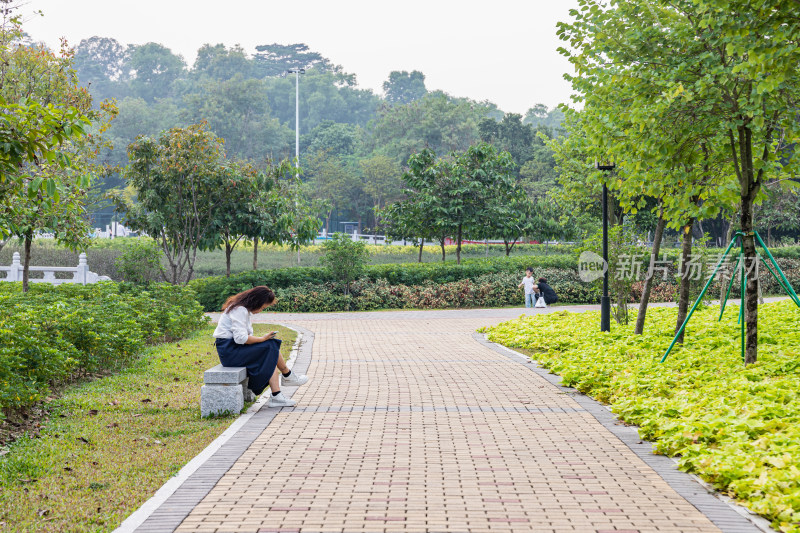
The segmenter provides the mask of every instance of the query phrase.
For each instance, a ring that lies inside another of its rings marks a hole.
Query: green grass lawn
[[[319,266],[322,255],[322,245],[301,247],[299,264],[298,254],[287,247],[274,246],[260,247],[258,257],[258,269],[286,268],[300,266]],[[370,257],[370,264],[397,264],[418,262],[418,248],[413,246],[397,246],[369,245]],[[222,251],[198,252],[196,267],[196,277],[203,277],[213,275],[224,275],[226,266],[225,255]],[[253,255],[252,246],[243,246],[233,252],[231,258],[231,272],[236,273],[253,270]],[[483,245],[465,245],[462,251],[462,259],[505,256],[504,246],[500,245],[492,245],[487,248]],[[511,255],[539,255],[563,253],[569,248],[562,246],[527,245],[515,247]],[[423,248],[422,263],[441,262],[441,247],[427,246]],[[455,260],[455,246],[446,246],[446,260]]]
[[[73,532],[111,531],[230,425],[234,417],[200,419],[199,397],[203,371],[220,363],[211,339],[212,327],[205,327],[182,341],[152,348],[138,363],[118,374],[68,388],[61,397],[48,403],[49,418],[43,421],[38,438],[23,437],[4,450],[0,462],[0,530],[20,532],[66,531]],[[281,353],[287,360],[296,336],[296,332],[280,326],[259,324],[254,326],[258,335],[277,329],[283,342]]]
[[[108,276],[115,280],[120,280],[115,261],[135,238],[119,238],[106,240],[97,240],[86,252],[89,269],[98,274]],[[78,262],[78,253],[57,245],[53,240],[37,239],[34,243],[31,253],[33,266],[76,266]],[[413,246],[398,246],[368,245],[371,264],[383,264],[416,263],[418,259],[418,248]],[[287,246],[263,245],[259,247],[258,269],[272,269],[298,266],[298,254]],[[226,268],[225,254],[223,250],[198,251],[195,267],[195,277],[202,277],[225,274]],[[231,260],[231,273],[253,270],[253,245],[241,244],[233,252]],[[491,245],[487,248],[483,245],[464,245],[461,258],[505,257],[504,245]],[[547,255],[567,252],[571,248],[567,246],[524,245],[513,248],[512,255]],[[322,253],[322,245],[301,247],[299,266],[318,266]],[[13,241],[0,250],[0,265],[10,265],[14,252],[23,252],[19,244]],[[437,246],[424,246],[422,261],[428,263],[441,261],[441,249]],[[448,260],[455,260],[455,246],[446,246],[446,256]]]

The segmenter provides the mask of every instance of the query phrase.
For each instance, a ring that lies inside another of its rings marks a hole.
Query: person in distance
[[[539,278],[538,281],[534,287],[536,294],[536,298],[543,297],[547,305],[552,305],[558,301],[558,297],[554,290],[547,282],[546,278]]]

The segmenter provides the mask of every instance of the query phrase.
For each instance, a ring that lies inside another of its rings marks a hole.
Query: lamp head
[[[596,158],[595,160],[595,167],[597,170],[606,171],[610,171],[614,170],[616,166],[613,162],[609,161],[605,161],[599,162]]]

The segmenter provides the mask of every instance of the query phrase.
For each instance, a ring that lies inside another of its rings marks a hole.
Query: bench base
[[[237,414],[241,412],[245,402],[255,401],[256,396],[249,388],[249,379],[246,374],[246,367],[225,367],[220,364],[204,372],[204,384],[201,389],[201,417],[215,416],[228,413]]]
[[[227,414],[236,414],[240,413],[244,406],[244,400],[243,387],[238,384],[225,385],[221,384],[209,384],[201,386],[201,417],[217,416]]]

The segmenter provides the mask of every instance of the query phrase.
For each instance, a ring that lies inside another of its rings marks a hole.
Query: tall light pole
[[[296,126],[295,130],[296,134],[296,142],[295,147],[296,159],[295,163],[296,171],[296,178],[299,179],[299,75],[305,73],[305,68],[294,68],[287,71],[290,73],[295,73],[296,77]],[[298,266],[300,263],[300,250],[298,242],[297,255]],[[297,202],[295,202],[296,206]]]
[[[288,70],[288,73],[296,73],[296,141],[296,168],[300,169],[299,168],[299,75],[305,73],[305,68],[294,68]]]
[[[610,332],[610,311],[608,253],[608,189],[606,183],[603,184],[602,203],[603,241],[602,245],[603,249],[603,257],[605,268],[603,287],[603,294],[601,298],[601,332]],[[612,172],[615,168],[615,164],[611,163],[597,163],[596,161],[595,166],[597,170]]]

